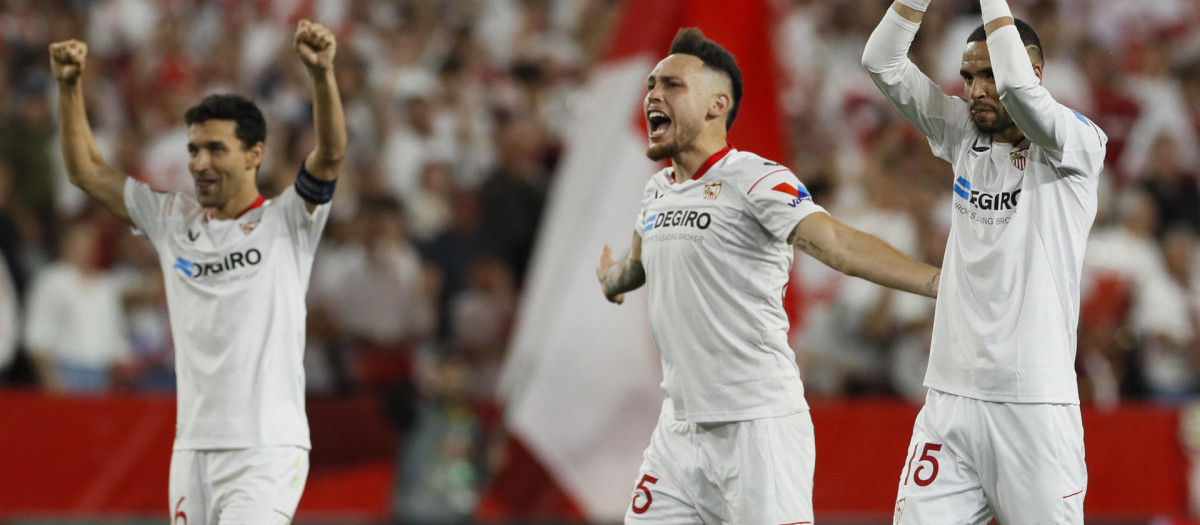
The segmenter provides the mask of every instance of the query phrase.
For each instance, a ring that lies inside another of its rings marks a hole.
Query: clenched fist
[[[294,46],[303,63],[312,70],[322,71],[330,69],[336,52],[336,40],[332,32],[324,26],[305,20],[300,20],[295,35]]]
[[[49,49],[53,76],[60,82],[71,84],[77,82],[84,68],[87,52],[87,44],[73,39],[51,44]]]

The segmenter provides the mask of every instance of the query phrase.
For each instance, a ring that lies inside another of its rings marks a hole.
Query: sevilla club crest
[[[1023,171],[1025,168],[1027,160],[1028,149],[1021,149],[1010,153],[1010,160],[1017,169]]]
[[[708,184],[705,185],[703,194],[705,200],[716,200],[721,190],[723,182],[716,182],[718,183]]]

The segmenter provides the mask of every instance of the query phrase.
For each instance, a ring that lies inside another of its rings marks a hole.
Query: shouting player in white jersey
[[[943,283],[936,305],[930,361],[925,383],[929,390],[925,406],[917,417],[900,478],[894,522],[918,524],[985,524],[993,517],[1003,524],[1082,524],[1086,471],[1078,391],[1074,369],[1082,263],[1087,237],[1096,212],[1098,179],[1105,155],[1107,136],[1082,114],[1056,102],[1040,84],[1044,52],[1032,27],[1013,18],[1005,0],[981,0],[983,23],[968,39],[961,66],[965,99],[947,96],[906,57],[929,0],[896,0],[868,41],[862,62],[887,98],[926,135],[935,155],[953,164],[952,224],[943,264]]]
[[[667,56],[649,74],[643,108],[649,133],[648,158],[672,161],[672,166],[653,175],[646,185],[641,212],[636,221],[630,254],[620,264],[612,260],[606,244],[596,271],[607,299],[621,304],[624,293],[648,284],[651,332],[661,356],[666,399],[638,476],[625,523],[775,525],[811,522],[815,447],[813,430],[794,353],[788,344],[788,321],[781,302],[796,247],[834,268],[887,286],[933,297],[937,293],[939,270],[910,259],[878,239],[830,218],[788,168],[753,154],[732,149],[725,139],[742,99],[742,77],[733,55],[692,28],[678,33]]]
[[[266,127],[260,110],[250,101],[234,95],[212,95],[187,111],[189,168],[195,182],[195,196],[157,192],[108,166],[100,155],[87,122],[80,76],[86,64],[86,44],[72,40],[50,46],[52,71],[58,82],[63,156],[72,182],[111,212],[149,238],[157,249],[165,277],[178,380],[177,427],[170,472],[169,501],[171,524],[289,523],[298,504],[308,473],[309,432],[306,418],[302,359],[305,343],[305,293],[318,240],[329,215],[329,206],[347,144],[344,119],[333,70],[336,42],[329,29],[301,20],[293,44],[313,83],[316,146],[300,167],[295,185],[272,200],[263,200],[254,181],[263,158]]]

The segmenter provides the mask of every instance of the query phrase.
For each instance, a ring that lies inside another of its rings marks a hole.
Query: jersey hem
[[[789,408],[782,408],[775,410],[766,410],[726,412],[703,413],[698,415],[688,414],[680,414],[677,410],[674,416],[674,420],[697,424],[725,423],[784,417],[809,411],[809,407],[806,402]]]
[[[959,388],[946,385],[933,383],[926,381],[923,386],[942,393],[989,402],[1023,404],[1061,404],[1080,405],[1079,395],[1069,396],[1035,395],[1029,394],[1024,395],[1005,393],[979,391],[971,389]]]
[[[292,442],[259,442],[255,443],[234,441],[230,442],[215,441],[211,442],[192,442],[174,443],[171,450],[219,450],[242,449],[277,447],[296,447],[311,451],[311,443],[307,441],[302,442],[298,441]]]

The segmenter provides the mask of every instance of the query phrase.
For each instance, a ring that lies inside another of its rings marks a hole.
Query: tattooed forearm
[[[642,262],[627,259],[607,270],[604,275],[603,284],[606,295],[613,296],[637,289],[645,283],[645,271]]]
[[[925,285],[925,290],[929,296],[936,297],[937,285],[939,281],[940,275],[940,271],[933,275]]]

